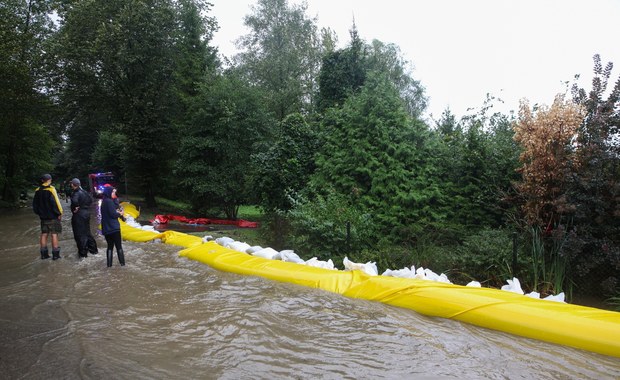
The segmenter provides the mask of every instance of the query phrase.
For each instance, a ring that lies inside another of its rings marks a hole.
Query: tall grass
[[[531,239],[532,277],[532,283],[533,289],[543,294],[548,294],[552,293],[557,294],[564,292],[568,299],[572,296],[572,284],[568,276],[568,270],[569,258],[565,251],[565,247],[568,240],[568,234],[565,228],[560,224],[556,229],[554,229],[549,237],[544,237],[542,230],[538,227],[533,227],[530,229]]]
[[[531,227],[530,231],[531,235],[531,246],[532,268],[532,286],[535,291],[540,291],[539,284],[546,283],[545,248],[540,227]]]

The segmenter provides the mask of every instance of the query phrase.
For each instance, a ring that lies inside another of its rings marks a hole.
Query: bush
[[[308,258],[314,256],[320,259],[325,260],[330,258],[335,262],[347,255],[351,256],[355,252],[360,252],[371,244],[373,233],[372,219],[369,214],[347,201],[344,196],[331,192],[324,196],[319,195],[312,201],[300,196],[293,202],[294,206],[286,215],[290,224],[289,237],[289,242],[299,253]]]
[[[505,284],[507,280],[520,275],[513,273],[512,263],[513,259],[513,243],[512,232],[504,229],[491,229],[487,228],[473,235],[466,237],[462,245],[455,248],[455,270],[459,273],[460,281],[471,280],[475,280],[493,287],[500,287]],[[525,268],[528,262],[524,255],[518,255],[518,267]]]

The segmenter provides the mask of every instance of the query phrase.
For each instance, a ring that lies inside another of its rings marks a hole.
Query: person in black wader
[[[113,260],[113,250],[115,246],[116,248],[119,262],[121,266],[125,266],[124,250],[123,252],[120,224],[118,220],[119,218],[125,221],[125,218],[118,208],[115,202],[115,195],[116,189],[110,186],[103,188],[103,199],[101,205],[101,221],[102,231],[107,243],[106,258],[107,256],[107,267],[111,267]]]
[[[56,260],[60,258],[60,251],[58,235],[62,232],[62,227],[61,222],[63,211],[56,190],[51,184],[52,178],[50,174],[44,174],[41,178],[41,185],[35,191],[33,202],[33,210],[40,218],[41,222],[40,251],[41,259],[46,259],[50,258],[47,243],[48,235],[52,236],[52,259]]]
[[[87,257],[88,253],[97,254],[98,250],[96,241],[92,235],[90,227],[90,209],[92,202],[92,196],[81,187],[80,179],[75,178],[71,180],[72,193],[71,200],[72,221],[71,219],[74,238],[76,242],[79,257],[83,258]]]

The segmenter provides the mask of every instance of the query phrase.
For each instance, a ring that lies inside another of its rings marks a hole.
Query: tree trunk
[[[155,198],[155,194],[152,187],[150,181],[147,185],[145,197],[146,204],[148,208],[155,208],[157,207],[157,203]]]

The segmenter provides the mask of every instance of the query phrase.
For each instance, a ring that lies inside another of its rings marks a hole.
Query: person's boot
[[[106,252],[107,263],[107,267],[111,267],[112,266],[113,258],[113,250],[111,249],[107,249]]]
[[[52,250],[52,260],[56,260],[60,258],[60,248],[57,248]]]
[[[90,237],[87,242],[87,248],[89,253],[93,255],[98,254],[98,249],[96,241],[94,238]]]
[[[125,266],[125,262],[124,253],[123,249],[119,249],[118,251],[117,249],[118,259],[121,266]]]
[[[48,259],[50,258],[47,246],[46,248],[42,248],[40,249],[41,259]]]
[[[76,240],[78,243],[78,253],[80,258],[86,258],[88,255],[88,238],[85,236],[81,236]]]

